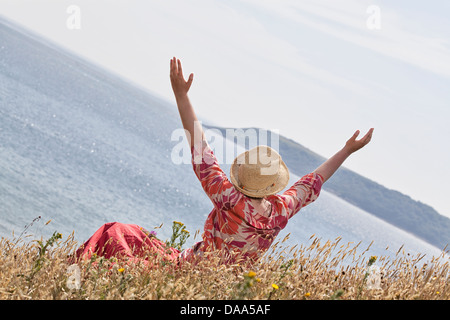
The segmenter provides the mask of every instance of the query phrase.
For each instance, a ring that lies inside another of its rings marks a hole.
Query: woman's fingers
[[[170,62],[171,74],[171,76],[175,77],[179,77],[184,79],[183,77],[183,73],[182,68],[181,61],[175,57],[173,57]],[[191,81],[192,83],[192,80]]]
[[[356,140],[356,139],[360,132],[359,130],[356,131],[351,138],[347,141],[346,145],[352,153],[360,149],[369,143],[371,139],[374,128],[371,128],[365,135],[364,137],[358,140]]]
[[[182,64],[181,66],[181,61],[175,57],[173,57],[170,61],[170,77],[173,89],[175,94],[184,94],[188,92],[193,81],[194,74],[192,72],[189,76],[188,80],[186,81],[183,75]]]
[[[365,136],[358,140],[357,141],[362,142],[366,142],[364,141],[368,140],[370,141],[374,128],[371,128],[365,135]],[[356,137],[357,138],[360,133],[360,130],[357,130],[354,134],[351,139],[352,140],[356,141]]]
[[[193,81],[194,75],[195,74],[191,73],[188,79],[187,84],[188,89],[189,89]]]
[[[371,139],[374,128],[371,128],[366,134],[360,141],[364,143],[365,144],[369,143]]]
[[[177,59],[174,57],[173,57],[170,62],[171,74],[173,76],[177,76],[178,74],[178,70]]]
[[[170,75],[173,79],[176,75],[177,71],[176,69],[177,69],[175,61],[175,58],[174,58],[170,60]]]
[[[355,142],[357,137],[358,137],[358,136],[360,132],[361,131],[357,130],[348,141],[349,142]]]
[[[178,58],[177,60],[177,70],[178,74],[182,76],[183,74],[182,69],[181,62]]]

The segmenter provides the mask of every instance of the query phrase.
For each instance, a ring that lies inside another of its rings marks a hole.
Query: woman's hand
[[[172,88],[176,98],[182,97],[186,95],[190,88],[193,81],[194,74],[192,72],[186,82],[183,75],[183,74],[180,60],[173,57],[170,62],[170,77]]]
[[[370,142],[374,128],[371,128],[362,139],[358,140],[356,140],[360,132],[358,129],[351,138],[347,141],[345,146],[344,149],[350,154],[362,148]]]
[[[358,129],[351,138],[346,142],[345,146],[334,155],[322,164],[314,171],[322,176],[324,182],[328,180],[337,170],[350,155],[354,152],[360,149],[369,143],[371,139],[372,135],[374,129],[372,127],[363,138],[359,140],[356,139],[360,132]]]
[[[187,94],[193,81],[193,74],[190,74],[188,81],[184,79],[180,60],[174,57],[170,62],[170,78],[173,91],[175,95],[176,101],[183,126],[186,132],[187,138],[192,149],[196,141],[203,141],[204,135],[201,123],[197,119],[194,109]]]

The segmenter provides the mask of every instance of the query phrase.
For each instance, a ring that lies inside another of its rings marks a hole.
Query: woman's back
[[[244,258],[256,259],[269,248],[276,236],[286,225],[289,219],[293,216],[303,207],[314,201],[319,195],[322,184],[322,179],[319,174],[312,173],[303,177],[281,195],[273,194],[260,199],[252,198],[239,191],[222,170],[213,152],[205,140],[200,147],[192,149],[192,162],[194,171],[201,184],[203,189],[213,203],[214,207],[208,216],[204,226],[204,230],[201,241],[195,244],[193,248],[183,253],[183,258],[190,259],[196,256],[201,256],[203,252],[220,250],[225,256],[225,260],[228,260],[237,253],[242,254]]]

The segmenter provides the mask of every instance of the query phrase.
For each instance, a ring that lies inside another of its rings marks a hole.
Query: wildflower
[[[120,273],[122,273],[126,270],[123,268],[119,268],[118,271]]]
[[[278,285],[274,284],[272,284],[273,289],[278,290],[279,289]]]
[[[377,261],[377,256],[371,256],[369,260],[368,265],[371,266],[374,262],[375,264],[376,259]]]
[[[256,275],[257,274],[253,271],[249,271],[251,272],[248,272],[247,276],[251,278],[254,278]]]
[[[441,293],[438,291],[435,293],[438,295]]]
[[[304,296],[305,298],[310,296],[311,295],[310,292],[308,292],[304,294]]]
[[[166,246],[171,247],[172,247],[181,251],[182,246],[183,246],[186,241],[190,236],[189,232],[184,228],[184,224],[182,222],[174,221],[173,220],[172,231],[172,235],[170,240],[166,241]],[[178,239],[178,244],[177,242]]]
[[[260,278],[256,278],[257,283],[258,282],[261,282],[261,279]]]

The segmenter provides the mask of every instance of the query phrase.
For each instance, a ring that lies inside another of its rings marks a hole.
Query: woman
[[[368,144],[372,137],[373,127],[361,140],[356,140],[359,134],[359,130],[346,142],[345,146],[311,173],[304,176],[285,192],[280,195],[276,194],[285,188],[289,180],[289,172],[280,155],[268,146],[259,146],[240,155],[233,162],[230,173],[230,181],[221,169],[214,154],[205,139],[201,125],[197,118],[188,96],[188,92],[193,82],[193,73],[185,81],[180,60],[174,57],[170,62],[170,79],[181,120],[191,147],[193,169],[205,192],[211,200],[214,206],[205,223],[202,240],[192,247],[181,252],[172,248],[166,248],[163,242],[149,236],[147,232],[138,226],[115,223],[105,224],[77,252],[78,256],[89,257],[93,252],[108,257],[116,254],[137,259],[144,251],[156,252],[167,260],[192,260],[202,257],[205,252],[213,252],[221,258],[224,263],[234,262],[238,258],[251,262],[258,259],[270,246],[278,234],[286,225],[289,219],[297,213],[300,209],[316,200],[324,183],[328,180],[351,154]]]

